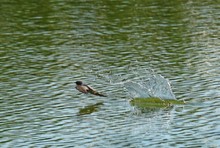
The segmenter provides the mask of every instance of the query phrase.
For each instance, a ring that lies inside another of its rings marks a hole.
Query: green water
[[[22,1],[16,1],[0,0],[0,118],[0,147],[116,147],[215,147],[219,147],[220,115],[219,107],[220,103],[220,63],[220,52],[219,33],[220,19],[219,2],[202,0],[188,1],[173,0],[169,1],[153,0],[144,1],[140,0],[134,1],[130,0],[122,1],[95,1],[91,0],[67,1],[56,0],[52,1],[34,1],[30,0]],[[188,104],[142,112],[128,101],[132,98],[123,87],[124,82],[145,76],[145,69],[151,69],[168,79],[177,100],[189,102]],[[101,92],[107,94],[108,98],[82,94],[75,90],[75,80],[82,80]]]

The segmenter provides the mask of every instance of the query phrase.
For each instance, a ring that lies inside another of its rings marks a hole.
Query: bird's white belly
[[[83,93],[88,93],[88,89],[89,90],[87,86],[76,86],[76,89]]]

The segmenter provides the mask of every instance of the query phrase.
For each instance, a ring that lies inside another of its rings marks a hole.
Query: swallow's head
[[[83,84],[82,81],[76,81],[75,83],[78,85],[82,85]]]

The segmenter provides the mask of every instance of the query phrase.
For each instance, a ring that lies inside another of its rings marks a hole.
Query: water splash
[[[151,70],[145,70],[145,73],[139,73],[135,72],[135,77],[132,79],[131,79],[124,83],[124,87],[133,98],[145,98],[154,97],[162,99],[176,99],[174,94],[172,91],[169,81],[162,76],[163,75],[158,74]]]
[[[128,91],[129,95],[133,98],[147,98],[152,97],[150,98],[170,99],[168,100],[173,99],[175,100],[176,98],[173,92],[172,91],[171,86],[169,80],[165,79],[162,75],[158,74],[151,69],[144,69],[141,67],[136,66],[136,63],[131,64],[133,65],[128,65],[128,67],[126,67],[127,71],[125,72],[124,69],[114,70],[116,71],[111,71],[111,69],[104,69],[101,73],[97,73],[98,76],[108,82],[108,86],[112,85],[113,88],[117,88],[116,93],[117,94],[121,92],[120,88],[124,88]]]

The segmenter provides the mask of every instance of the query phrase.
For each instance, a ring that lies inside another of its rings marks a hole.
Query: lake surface
[[[0,102],[0,147],[83,147],[117,148],[126,147],[130,148],[153,147],[210,147],[215,148],[220,147],[220,46],[219,38],[220,34],[220,10],[218,1],[192,0],[187,1],[173,0],[169,1],[157,0],[144,1],[140,0],[113,1],[95,1],[91,0],[67,1],[56,0],[52,1],[30,1],[0,0]],[[184,100],[187,104],[152,110],[142,110],[133,106],[128,102],[132,98],[129,92],[125,89],[124,84],[133,80],[144,78],[147,70],[151,70],[167,79],[177,100]],[[107,98],[79,93],[74,89],[76,80],[82,80],[99,91],[109,96]]]

